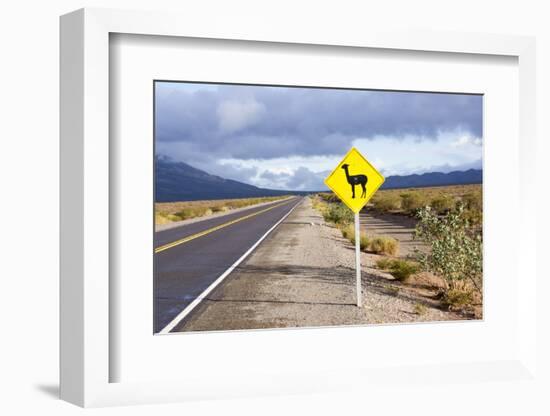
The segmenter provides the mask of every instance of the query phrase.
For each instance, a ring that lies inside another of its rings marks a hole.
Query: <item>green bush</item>
[[[352,211],[341,203],[330,203],[326,210],[323,213],[324,220],[339,225],[346,225],[354,221],[354,215]]]
[[[394,278],[402,282],[407,281],[411,276],[419,271],[419,267],[416,263],[409,262],[402,260],[396,260],[392,266],[390,272]]]
[[[426,197],[418,192],[407,192],[409,193],[404,193],[400,195],[401,199],[401,204],[404,211],[408,213],[415,213],[419,209],[427,205]]]
[[[417,263],[399,259],[390,259],[384,258],[379,260],[378,260],[376,264],[378,268],[389,271],[396,280],[403,282],[407,281],[413,274],[417,273],[421,269]]]
[[[397,255],[399,247],[399,242],[395,239],[391,237],[383,236],[379,236],[373,238],[370,242],[369,246],[371,251],[378,254],[382,254]]]
[[[415,232],[415,237],[425,241],[432,249],[427,253],[419,253],[419,259],[425,268],[443,277],[449,289],[455,288],[457,282],[469,281],[481,294],[482,272],[482,242],[481,235],[472,233],[462,205],[460,203],[457,208],[441,219],[431,207],[422,208],[418,213],[419,220]]]

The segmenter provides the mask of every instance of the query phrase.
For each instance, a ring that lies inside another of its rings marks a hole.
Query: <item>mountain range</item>
[[[274,196],[294,194],[299,195],[314,193],[314,191],[292,191],[261,188],[241,182],[212,175],[202,170],[193,167],[183,162],[177,162],[165,157],[157,157],[155,167],[155,192],[156,202],[243,198],[266,196]],[[482,183],[482,170],[471,169],[466,171],[457,171],[446,173],[434,172],[401,176],[388,176],[381,189],[437,186]]]
[[[296,194],[306,194],[310,192],[294,192],[261,188],[241,182],[213,175],[182,162],[178,162],[162,157],[157,157],[155,167],[155,192],[156,202],[165,202],[199,200],[224,199],[242,198]]]
[[[471,169],[464,171],[453,171],[448,173],[436,172],[432,172],[420,174],[402,175],[388,176],[380,189],[388,189],[437,186],[457,185],[466,184],[477,184],[482,183],[482,170],[478,169]]]

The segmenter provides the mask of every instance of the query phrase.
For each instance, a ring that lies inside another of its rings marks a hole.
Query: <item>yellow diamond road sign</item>
[[[358,213],[370,199],[383,183],[385,179],[357,149],[352,148],[346,155],[330,175],[325,179],[325,183],[354,213]]]

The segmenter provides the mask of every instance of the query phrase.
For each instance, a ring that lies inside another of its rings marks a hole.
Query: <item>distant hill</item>
[[[279,190],[261,188],[241,182],[213,175],[182,162],[177,162],[164,157],[157,157],[156,162],[156,181],[155,190],[157,202],[224,199],[287,195],[291,194],[302,195],[315,192]],[[471,169],[466,171],[458,171],[447,173],[434,172],[401,176],[388,176],[381,189],[438,186],[482,183],[482,170]],[[327,192],[326,188],[318,192]]]
[[[442,186],[452,185],[473,184],[482,183],[482,170],[476,169],[472,169],[465,171],[455,171],[447,173],[436,172],[432,172],[421,174],[416,174],[400,176],[391,176],[387,177],[381,189],[391,189],[400,188],[419,187]]]
[[[294,192],[261,188],[230,179],[225,179],[195,168],[183,162],[176,162],[167,158],[161,157],[156,158],[156,175],[155,194],[156,202],[164,202],[198,200],[226,199],[284,195],[293,194],[306,194],[309,192]]]

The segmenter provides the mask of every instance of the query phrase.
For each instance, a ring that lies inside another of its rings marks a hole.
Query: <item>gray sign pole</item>
[[[355,213],[355,233],[356,269],[356,282],[357,302],[357,306],[360,307],[362,306],[362,299],[361,280],[361,276],[360,253],[360,220],[359,213]]]

